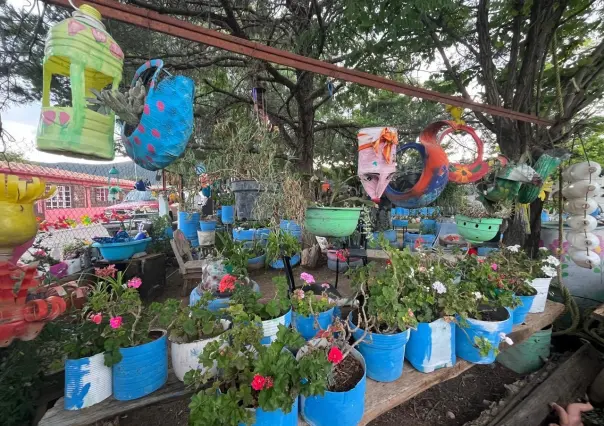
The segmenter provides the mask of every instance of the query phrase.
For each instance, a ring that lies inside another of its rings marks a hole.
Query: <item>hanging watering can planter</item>
[[[60,22],[51,28],[46,39],[43,66],[42,111],[36,139],[37,150],[64,155],[72,157],[99,160],[114,160],[114,136],[115,114],[111,112],[104,114],[88,108],[86,97],[90,96],[90,89],[102,90],[110,84],[113,91],[117,91],[121,79],[124,55],[121,49],[106,31],[99,12],[89,5],[82,5],[71,17]],[[53,74],[70,78],[71,94],[71,107],[50,106],[50,87]]]
[[[169,74],[160,81],[159,79],[163,66],[163,60],[155,59],[146,62],[136,72],[132,82],[133,87],[145,71],[155,68],[153,76],[148,85],[143,112],[139,124],[135,128],[125,124],[122,130],[122,138],[127,154],[135,163],[148,170],[154,171],[165,168],[178,158],[184,151],[193,131],[193,106],[194,84],[193,80],[184,76],[173,76]]]

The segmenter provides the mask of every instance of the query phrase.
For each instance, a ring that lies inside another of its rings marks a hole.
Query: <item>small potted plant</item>
[[[206,368],[210,368],[216,363],[219,373],[215,377],[199,370],[192,370],[185,375],[185,382],[197,389],[202,386],[206,389],[196,391],[191,400],[190,407],[189,425],[202,426],[217,424],[227,426],[254,425],[258,426],[295,425],[298,420],[298,397],[301,393],[307,396],[324,392],[325,387],[317,384],[312,385],[303,379],[300,373],[301,367],[292,354],[286,348],[297,350],[304,344],[304,340],[297,332],[280,325],[276,340],[269,346],[265,346],[260,343],[263,333],[256,316],[251,316],[244,312],[242,305],[233,305],[228,309],[234,323],[233,327],[222,335],[220,339],[207,345],[200,357],[200,361]],[[313,369],[324,368],[320,366],[307,366],[305,372],[313,375]]]
[[[230,224],[234,223],[235,219],[235,199],[233,193],[226,191],[221,191],[217,196],[217,201],[220,208],[220,219],[223,224]]]
[[[293,311],[292,316],[292,321],[294,328],[307,340],[311,340],[320,330],[325,330],[333,323],[334,317],[334,310],[336,305],[336,301],[330,297],[326,291],[319,295],[310,290],[305,292],[303,288],[294,290],[290,297]],[[315,283],[314,277],[310,273],[303,272],[299,277],[308,285]],[[325,283],[325,290],[329,289],[329,284]]]
[[[90,245],[84,241],[80,240],[74,240],[74,241],[64,246],[62,256],[64,262],[68,264],[68,275],[74,274],[80,272],[82,269],[90,266]]]
[[[549,292],[549,288],[552,278],[557,275],[557,269],[560,265],[560,261],[545,247],[540,247],[534,261],[531,265],[530,273],[531,277],[531,286],[537,290],[537,293],[528,313],[540,313],[544,311],[547,298]]]
[[[289,257],[291,266],[297,265],[301,259],[300,255],[301,245],[298,239],[291,233],[278,229],[270,233],[266,248],[266,255],[268,264],[275,269],[282,269],[285,267],[283,257]]]
[[[246,313],[257,316],[262,320],[263,335],[262,344],[271,344],[276,338],[279,325],[290,327],[292,317],[291,304],[288,293],[288,285],[285,277],[274,277],[272,281],[275,285],[276,291],[274,298],[262,301],[260,293],[254,291],[248,286],[237,286],[231,299],[231,304],[239,304],[243,306]]]

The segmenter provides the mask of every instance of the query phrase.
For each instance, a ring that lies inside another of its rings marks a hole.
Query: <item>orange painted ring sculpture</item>
[[[467,132],[473,139],[477,148],[477,154],[475,160],[471,164],[449,163],[449,181],[458,184],[474,183],[479,180],[487,174],[489,170],[487,162],[483,160],[484,150],[484,144],[478,136],[473,128],[464,124],[459,124],[454,121],[439,121],[430,124],[420,133],[419,140],[423,143],[440,145],[444,137],[454,132]]]

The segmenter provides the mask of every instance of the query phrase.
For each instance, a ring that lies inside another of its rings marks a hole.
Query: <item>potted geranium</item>
[[[185,373],[192,369],[202,368],[198,361],[199,356],[207,344],[218,339],[220,335],[229,327],[230,321],[221,318],[217,312],[208,309],[208,305],[212,299],[211,293],[204,293],[196,304],[192,306],[182,306],[180,300],[170,298],[162,303],[153,303],[150,308],[151,312],[156,315],[159,324],[168,331],[168,338],[171,344],[171,357],[173,370],[177,378],[183,382]],[[214,368],[210,373],[216,373]]]
[[[547,298],[552,278],[557,275],[557,269],[560,265],[560,261],[545,247],[540,247],[532,264],[530,272],[532,281],[531,282],[531,286],[535,288],[537,293],[528,313],[540,313],[544,311]]]
[[[307,340],[313,338],[321,330],[325,330],[332,324],[334,317],[334,309],[336,305],[336,301],[330,297],[326,290],[321,294],[316,294],[311,290],[305,291],[303,288],[294,290],[290,297],[293,311],[292,316],[293,327]],[[308,285],[315,283],[314,277],[310,273],[303,272],[299,277]],[[325,290],[330,288],[329,284],[326,283],[321,286],[324,286]]]
[[[125,283],[122,271],[117,271],[110,267],[95,270],[95,274],[101,279],[90,295],[88,306],[91,311],[107,317],[108,323],[103,331],[105,354],[105,365],[113,367],[113,389],[114,397],[119,400],[130,400],[142,397],[160,388],[167,381],[168,361],[166,330],[155,330],[152,312],[143,306],[137,289],[142,285],[141,278],[133,278]]]
[[[292,317],[291,304],[288,294],[288,285],[285,277],[274,277],[272,281],[275,285],[276,292],[274,298],[269,300],[261,301],[261,295],[248,286],[237,286],[231,299],[231,304],[238,304],[243,306],[246,313],[258,316],[262,321],[263,335],[262,344],[271,344],[276,338],[279,325],[290,327]]]
[[[302,337],[294,331],[280,325],[276,340],[269,346],[265,346],[260,343],[263,333],[257,317],[246,314],[241,305],[234,305],[228,308],[234,323],[233,327],[222,335],[219,340],[207,345],[200,357],[200,361],[206,368],[210,368],[216,363],[219,373],[215,377],[199,370],[193,370],[186,374],[184,382],[197,388],[202,386],[206,388],[194,394],[189,405],[190,410],[189,425],[202,426],[218,424],[226,426],[253,425],[260,426],[288,425],[297,424],[298,406],[298,398],[300,394],[309,395],[322,393],[326,387],[302,381],[299,364],[293,356],[286,348],[298,350],[304,343]],[[324,367],[314,365],[315,369]],[[309,372],[310,366],[304,370]]]
[[[286,231],[278,229],[269,234],[266,249],[266,255],[268,264],[275,269],[284,269],[284,264],[283,257],[289,257],[291,266],[297,265],[300,261],[301,244],[297,238],[292,234]]]
[[[405,348],[410,335],[410,327],[415,327],[417,323],[414,312],[403,299],[409,282],[415,279],[414,257],[408,250],[400,251],[388,248],[384,238],[379,242],[387,251],[390,257],[385,267],[374,262],[352,271],[351,278],[351,285],[357,292],[360,303],[359,309],[351,312],[349,319],[354,331],[353,335],[356,340],[364,339],[358,347],[367,364],[367,376],[377,381],[388,382],[398,379],[402,375]]]

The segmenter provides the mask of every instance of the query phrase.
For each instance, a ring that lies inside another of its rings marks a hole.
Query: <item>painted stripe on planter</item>
[[[91,406],[104,400],[112,395],[112,368],[104,365],[104,354],[100,353],[90,357],[75,359],[67,359],[65,363],[65,387],[64,406],[66,410],[77,410]]]
[[[263,336],[261,343],[265,345],[269,345],[276,340],[276,335],[278,331],[278,325],[284,325],[288,328],[291,324],[292,318],[292,313],[291,308],[287,313],[277,318],[268,320],[262,321],[263,332]]]
[[[410,339],[406,346],[405,356],[410,363],[419,371],[425,373],[429,373],[441,368],[445,368],[452,367],[455,363],[456,359],[455,352],[455,323],[449,323],[442,318],[430,323],[419,323],[416,331],[411,329]]]

